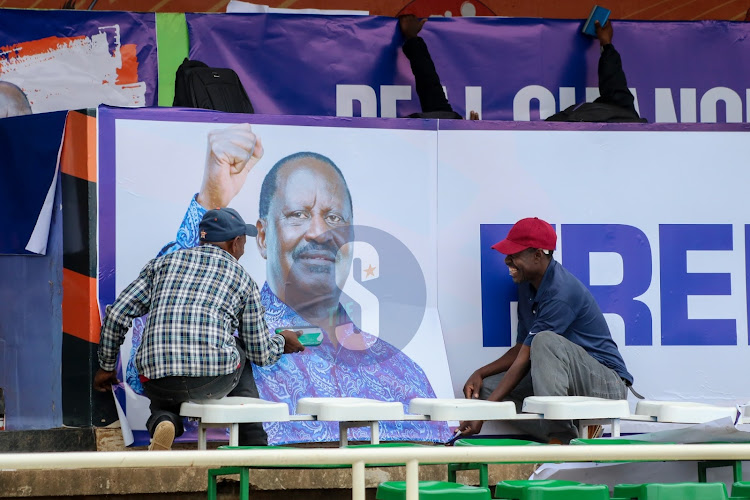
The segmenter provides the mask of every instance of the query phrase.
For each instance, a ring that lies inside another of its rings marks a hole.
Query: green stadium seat
[[[419,481],[419,496],[420,500],[424,499],[461,500],[491,500],[490,488],[470,486],[450,482],[437,481]],[[406,484],[404,481],[382,482],[378,487],[376,494],[376,500],[404,500],[406,497]]]
[[[727,500],[728,496],[724,483],[648,483],[650,484],[632,485],[616,485],[614,489],[614,496],[634,500]]]
[[[614,491],[614,496],[620,498],[624,498],[630,500],[639,498],[639,496],[641,493],[641,484],[620,484],[615,486]]]
[[[601,485],[579,484],[580,485],[558,486],[534,486],[527,488],[524,500],[610,500],[609,491],[607,485]]]
[[[750,497],[750,482],[736,481],[732,487],[732,497]]]
[[[508,500],[526,500],[529,488],[543,486],[549,488],[556,488],[570,486],[575,486],[583,484],[577,481],[557,480],[507,480],[497,483],[495,489],[494,498]]]

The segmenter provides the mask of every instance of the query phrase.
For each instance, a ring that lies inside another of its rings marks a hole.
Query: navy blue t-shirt
[[[553,331],[585,349],[591,356],[604,365],[614,370],[624,379],[632,384],[634,378],[628,371],[610,332],[601,310],[588,289],[574,276],[553,259],[548,266],[539,288],[536,293],[529,282],[520,283],[518,287],[518,331],[517,342],[530,346],[534,334],[544,331]]]

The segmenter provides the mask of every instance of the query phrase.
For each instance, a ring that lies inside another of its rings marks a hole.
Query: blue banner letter
[[[644,302],[634,299],[647,291],[652,280],[652,258],[650,245],[647,237],[641,230],[633,226],[613,224],[591,224],[589,225],[562,225],[562,234],[564,241],[564,266],[588,287],[603,313],[614,313],[622,317],[625,325],[625,345],[652,345],[652,313]],[[591,285],[591,273],[589,255],[598,252],[614,252],[622,257],[622,281],[615,285]]]
[[[736,319],[688,319],[688,296],[693,295],[731,295],[731,276],[727,273],[687,273],[687,250],[733,250],[732,224],[697,225],[660,225],[661,328],[662,332],[662,345],[733,345],[737,344]]]

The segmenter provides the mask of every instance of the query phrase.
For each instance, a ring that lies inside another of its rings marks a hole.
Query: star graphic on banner
[[[374,267],[370,264],[368,268],[365,269],[366,274],[365,278],[370,277],[374,277],[374,272],[376,268]]]
[[[206,233],[207,235],[206,231],[201,231],[200,234],[201,239],[205,239],[206,237]]]

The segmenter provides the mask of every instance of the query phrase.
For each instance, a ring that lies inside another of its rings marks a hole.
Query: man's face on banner
[[[267,259],[267,279],[273,291],[285,302],[312,301],[328,298],[338,300],[352,262],[351,245],[345,245],[351,238],[349,227],[352,223],[351,203],[344,180],[329,164],[313,158],[302,158],[288,163],[279,170],[276,185],[276,190],[270,202],[267,218],[259,227],[258,243],[262,256]]]

